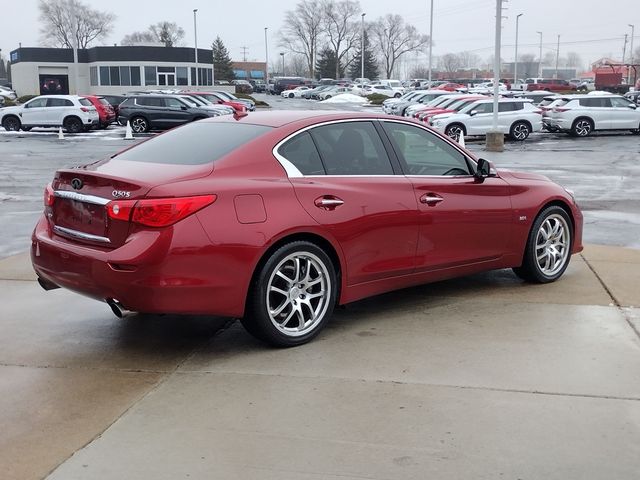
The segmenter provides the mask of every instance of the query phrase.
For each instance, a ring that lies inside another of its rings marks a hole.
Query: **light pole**
[[[537,31],[537,35],[538,33],[540,35],[539,50],[539,62],[538,77],[542,77],[542,33],[541,31]]]
[[[486,150],[500,152],[504,150],[504,133],[498,130],[499,89],[500,72],[501,62],[500,56],[501,46],[502,10],[502,4],[503,0],[496,0],[495,38],[493,76],[493,118],[491,130],[486,133]]]
[[[629,62],[632,66],[634,63],[634,53],[633,46],[634,34],[635,26],[631,24],[627,25],[631,27],[631,37],[630,52],[631,50],[630,57],[630,62]],[[631,68],[627,68],[628,73],[627,84],[630,84],[631,80]]]
[[[282,61],[282,76],[285,76],[285,63],[284,57],[285,53],[283,52],[280,53],[280,54]]]
[[[267,35],[268,27],[264,27],[265,43],[265,66],[266,64],[265,71],[265,93],[269,93],[267,91],[269,87],[269,77],[268,68],[269,70],[268,63],[268,48]]]
[[[200,84],[198,79],[199,75],[198,62],[198,57],[197,34],[197,13],[198,9],[193,9],[194,23],[194,27],[195,49],[195,75],[196,77],[195,82],[196,87]]]
[[[434,4],[433,0],[430,0],[430,25],[429,42],[428,65],[428,78],[429,88],[431,88],[432,76],[432,55],[433,33],[433,14]]]
[[[557,37],[557,46],[556,55],[555,74],[555,78],[558,79],[558,74],[559,56],[559,52],[560,38],[560,34],[558,34]]]
[[[518,64],[518,39],[519,23],[519,19],[523,14],[521,13],[516,16],[516,30],[515,49],[515,53],[514,74],[514,86],[516,85],[515,84],[518,80],[517,74]]]
[[[362,13],[361,18],[361,72],[361,82],[363,82],[364,76],[364,58],[365,54],[364,47],[364,20],[366,13]]]

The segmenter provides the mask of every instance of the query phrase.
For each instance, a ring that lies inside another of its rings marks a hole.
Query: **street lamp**
[[[428,76],[429,88],[431,88],[432,74],[432,55],[433,33],[433,14],[434,4],[433,0],[431,0],[430,5],[430,21],[429,42],[428,65]]]
[[[538,77],[542,77],[542,32],[540,31],[535,32],[540,35],[539,50],[539,66]]]
[[[268,27],[264,27],[265,43],[265,66],[266,64],[265,73],[265,93],[267,93],[267,89],[269,88],[269,77],[268,68],[269,70],[268,63],[268,50],[267,35]]]
[[[282,61],[282,76],[286,75],[285,74],[285,64],[284,57],[285,53],[283,52],[280,53],[280,54]]]
[[[361,16],[362,21],[361,24],[361,82],[363,82],[364,74],[364,58],[365,54],[364,49],[364,20],[366,13],[362,13]]]
[[[195,49],[195,85],[197,86],[199,85],[198,76],[198,56],[197,35],[197,13],[198,9],[194,9],[193,11],[194,21],[194,27]]]
[[[518,63],[518,39],[519,19],[523,14],[521,13],[516,16],[516,30],[515,49],[515,53],[514,74],[514,86],[518,79],[517,75]]]
[[[635,26],[631,24],[627,25],[631,27],[631,46],[630,44],[631,49],[630,62],[629,62],[632,66],[634,63],[634,56],[633,43]],[[627,71],[628,73],[627,84],[630,84],[631,74],[631,68],[628,68]]]
[[[558,74],[559,56],[560,38],[560,34],[558,34],[557,37],[557,45],[556,56],[555,73],[555,77],[556,79],[558,78]]]

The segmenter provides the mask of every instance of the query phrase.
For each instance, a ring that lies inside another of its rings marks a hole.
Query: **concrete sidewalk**
[[[328,328],[313,343],[290,350],[274,350],[257,343],[236,323],[230,325],[222,319],[166,317],[115,319],[106,306],[63,290],[45,292],[35,283],[26,254],[0,260],[0,303],[2,307],[0,346],[0,465],[2,479],[244,479],[497,479],[638,479],[640,462],[640,250],[590,245],[574,259],[562,280],[550,285],[526,285],[506,270],[408,289],[361,301],[337,311]]]

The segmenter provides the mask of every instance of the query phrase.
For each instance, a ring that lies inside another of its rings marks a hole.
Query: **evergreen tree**
[[[5,65],[5,61],[0,56],[0,79],[5,79],[7,78],[7,74]]]
[[[316,62],[316,73],[322,78],[334,78],[336,70],[336,56],[334,51],[327,47],[324,47],[319,53],[318,58]],[[340,65],[339,71],[341,79],[344,75],[344,67]]]
[[[232,67],[232,63],[227,49],[219,36],[218,35],[212,46],[213,54],[214,76],[215,80],[232,80],[236,78]]]
[[[367,32],[365,29],[364,38],[364,48],[365,52],[364,59],[364,77],[373,80],[379,78],[378,63],[374,54],[373,49],[370,45]],[[359,47],[349,68],[349,76],[353,79],[361,77],[362,60],[361,59],[361,50]]]

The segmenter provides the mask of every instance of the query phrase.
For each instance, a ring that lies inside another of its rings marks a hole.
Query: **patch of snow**
[[[323,100],[322,103],[352,103],[363,104],[368,102],[367,99],[354,94],[347,93],[343,93],[327,99]]]

